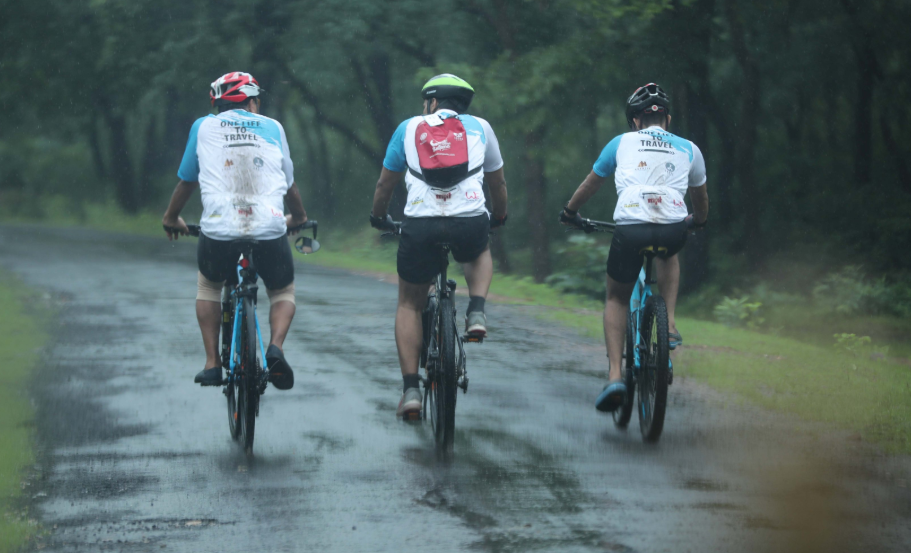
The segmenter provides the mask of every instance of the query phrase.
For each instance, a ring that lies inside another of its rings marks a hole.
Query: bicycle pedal
[[[477,336],[475,335],[467,334],[462,337],[463,342],[472,343],[483,343],[485,336]]]
[[[421,420],[421,411],[411,411],[407,412],[403,415],[403,421],[408,422],[413,422]]]

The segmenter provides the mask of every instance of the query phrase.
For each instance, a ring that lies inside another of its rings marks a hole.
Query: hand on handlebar
[[[501,218],[491,217],[490,222],[490,229],[494,229],[500,227],[505,226],[508,216],[504,214]]]
[[[186,236],[189,235],[189,230],[185,222],[182,217],[178,216],[175,218],[164,217],[162,221],[162,225],[168,237],[169,241],[178,240],[180,235]]]
[[[392,215],[386,214],[385,218],[381,218],[375,217],[371,212],[370,217],[370,222],[372,227],[381,230],[385,231],[396,232],[398,228],[391,216]]]
[[[286,225],[288,230],[288,234],[292,235],[296,235],[302,230],[302,226],[309,220],[306,215],[301,219],[296,219],[290,214],[285,216],[286,220]]]
[[[561,224],[584,231],[584,232],[589,233],[594,232],[594,228],[590,224],[586,224],[586,221],[576,212],[572,215],[564,208],[560,213],[559,220]]]
[[[687,230],[691,230],[695,233],[704,229],[707,223],[707,220],[700,224],[696,224],[695,217],[692,213],[685,218],[686,226]]]

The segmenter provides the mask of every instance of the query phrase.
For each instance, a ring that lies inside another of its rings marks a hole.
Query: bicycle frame
[[[235,305],[229,365],[230,372],[227,384],[233,383],[237,363],[235,354],[240,347],[240,326],[244,313],[244,305],[242,298],[251,294],[255,300],[257,275],[254,268],[250,267],[249,277],[244,277],[241,273],[244,268],[239,261],[236,269],[239,283],[231,292],[231,297]],[[265,357],[265,350],[257,314],[254,306],[253,314],[258,340],[263,360],[263,371],[268,379],[268,364]]]

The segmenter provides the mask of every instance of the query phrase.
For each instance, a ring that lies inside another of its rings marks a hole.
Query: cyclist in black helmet
[[[677,253],[686,245],[687,217],[693,217],[697,230],[705,226],[708,213],[705,164],[701,151],[693,142],[667,132],[671,119],[669,97],[657,84],[651,83],[637,89],[627,100],[626,111],[628,125],[633,131],[619,135],[607,144],[588,175],[560,213],[560,223],[579,227],[582,219],[578,211],[598,190],[612,173],[619,196],[613,218],[617,224],[607,262],[607,298],[604,315],[604,328],[609,360],[609,381],[596,401],[596,409],[610,412],[622,404],[627,389],[621,379],[620,362],[630,297],[643,263],[642,248],[648,245],[667,248],[667,253],[655,260],[659,290],[667,305],[671,349],[683,343],[674,320],[680,269]],[[696,213],[689,215],[683,199],[688,190]]]
[[[430,79],[422,89],[423,115],[410,118],[400,124],[390,141],[376,190],[370,220],[373,226],[382,230],[394,228],[386,210],[395,187],[404,176],[408,194],[397,257],[399,296],[395,327],[396,341],[404,383],[404,391],[397,410],[397,416],[410,419],[421,412],[422,405],[418,369],[423,337],[421,318],[431,283],[439,271],[440,242],[449,242],[453,258],[462,265],[469,290],[469,303],[466,316],[466,334],[486,337],[485,301],[492,278],[493,264],[488,245],[489,228],[505,224],[507,195],[502,160],[496,136],[486,120],[466,114],[475,91],[466,81],[454,75],[442,74]],[[487,212],[483,188],[485,182],[489,185],[493,214]]]

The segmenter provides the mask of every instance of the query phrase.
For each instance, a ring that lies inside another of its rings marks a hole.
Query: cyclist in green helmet
[[[507,217],[507,191],[497,137],[488,122],[466,113],[474,95],[474,88],[464,80],[452,74],[441,74],[430,79],[422,89],[423,115],[409,118],[400,124],[389,143],[376,189],[370,220],[375,229],[388,230],[395,228],[386,210],[395,188],[404,176],[408,193],[397,258],[399,292],[395,334],[405,389],[396,416],[411,419],[420,413],[422,405],[418,369],[423,338],[422,315],[431,283],[439,271],[440,242],[449,243],[454,259],[463,266],[470,297],[466,320],[466,333],[479,337],[487,336],[485,302],[492,277],[493,265],[489,247],[489,229],[504,224]],[[487,211],[483,187],[485,181],[490,189],[492,213]]]

